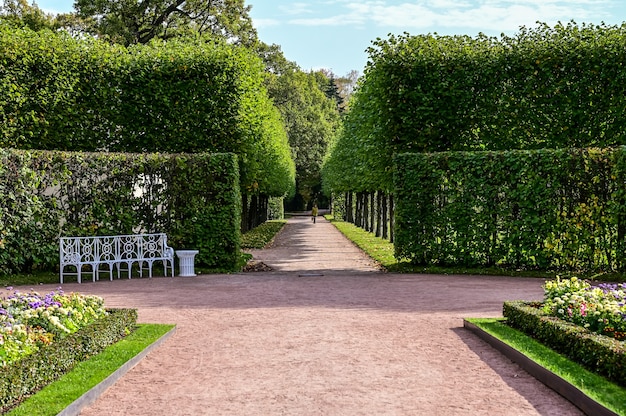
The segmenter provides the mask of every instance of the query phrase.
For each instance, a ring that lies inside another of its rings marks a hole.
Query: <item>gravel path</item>
[[[323,218],[313,225],[308,218],[294,218],[288,224],[271,249],[253,252],[256,259],[270,265],[275,272],[106,281],[64,285],[64,290],[102,295],[109,307],[137,307],[141,322],[175,323],[178,331],[80,414],[86,416],[121,415],[557,415],[580,415],[577,409],[461,326],[464,316],[501,316],[502,301],[514,299],[540,299],[542,280],[494,277],[384,274]]]

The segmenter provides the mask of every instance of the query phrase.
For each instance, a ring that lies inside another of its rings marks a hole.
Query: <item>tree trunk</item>
[[[387,196],[386,192],[382,191],[379,191],[383,194],[382,201],[382,214],[381,218],[382,222],[382,238],[387,239],[388,239],[388,211]]]
[[[389,198],[389,206],[390,228],[390,242],[392,243],[394,242],[395,230],[395,213],[394,198],[392,193],[390,193]]]
[[[351,192],[348,193],[346,212],[348,217],[348,222],[353,223],[354,223],[355,218],[354,217],[354,207],[353,209],[354,203],[354,194]]]
[[[369,231],[370,226],[369,222],[370,216],[370,207],[369,194],[364,192],[363,195],[363,228],[365,231]]]
[[[356,215],[356,219],[355,223],[358,227],[362,228],[363,224],[363,210],[362,212],[363,206],[363,202],[362,193],[360,192],[358,193],[357,194]]]
[[[381,224],[382,224],[380,216],[382,214],[380,198],[382,197],[381,191],[377,191],[376,194],[376,226],[375,233],[376,237],[380,237],[381,233]]]
[[[370,222],[371,226],[369,231],[373,233],[375,231],[376,223],[376,218],[375,199],[375,195],[376,195],[375,191],[373,191],[369,193],[370,204],[371,208],[370,217]]]
[[[261,205],[260,220],[259,224],[263,223],[267,221],[269,216],[269,197],[265,195],[261,195]]]
[[[248,231],[249,230],[248,225],[248,195],[244,193],[242,195],[241,224],[241,232],[244,233]]]
[[[248,229],[250,230],[254,228],[258,225],[258,196],[256,195],[252,195],[251,198],[250,202],[249,215],[249,227]]]

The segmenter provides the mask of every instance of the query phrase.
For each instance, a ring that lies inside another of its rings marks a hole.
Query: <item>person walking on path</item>
[[[312,212],[311,212],[313,223],[316,223],[316,218],[318,214],[318,209],[317,204],[314,204],[312,208]]]

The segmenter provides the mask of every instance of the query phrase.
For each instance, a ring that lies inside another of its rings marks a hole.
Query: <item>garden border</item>
[[[149,353],[158,347],[177,331],[175,326],[139,353],[125,363],[119,368],[102,381],[78,398],[56,416],[78,416],[82,409],[93,403],[110,387],[115,383],[124,375],[137,364]]]
[[[463,327],[469,330],[512,361],[518,364],[521,368],[572,403],[586,414],[592,416],[619,416],[615,412],[605,407],[565,380],[551,371],[538,364],[534,361],[519,351],[500,340],[464,318],[463,323]]]

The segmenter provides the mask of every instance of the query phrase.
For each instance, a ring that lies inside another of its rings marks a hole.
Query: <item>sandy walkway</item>
[[[512,278],[381,274],[328,223],[311,224],[307,219],[292,220],[271,250],[254,253],[280,272],[125,280],[63,285],[65,290],[102,295],[109,307],[137,307],[141,322],[177,323],[177,333],[143,360],[90,407],[81,415],[497,415],[579,415],[576,408],[527,374],[461,326],[463,316],[500,316],[503,300],[541,298],[541,280]]]

